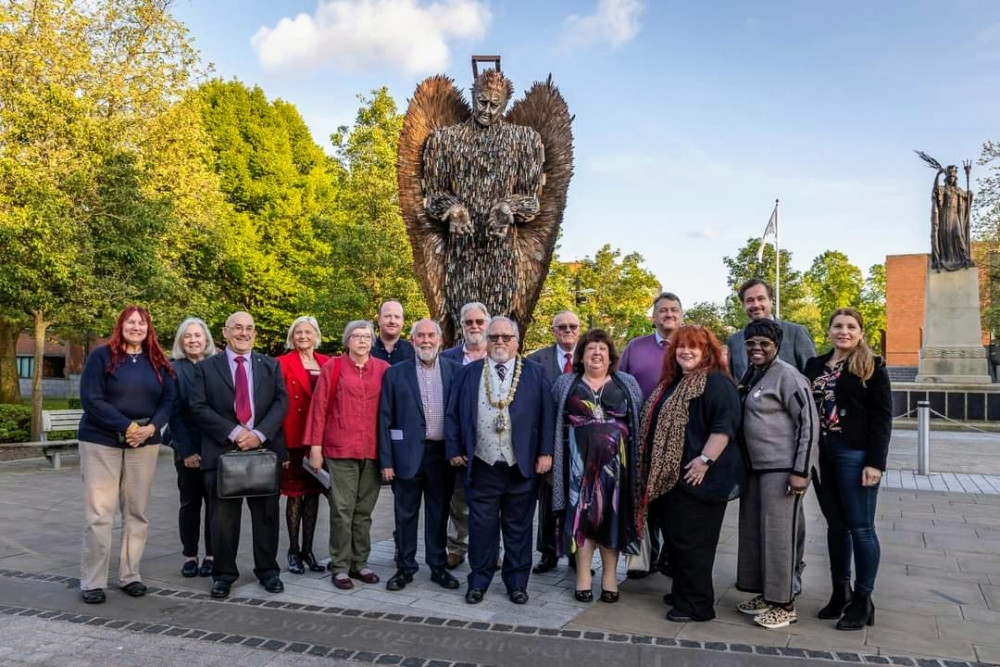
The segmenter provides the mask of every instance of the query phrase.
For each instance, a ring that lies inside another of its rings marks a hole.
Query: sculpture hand
[[[489,235],[496,238],[503,238],[507,235],[509,228],[514,222],[514,216],[511,208],[507,203],[501,202],[492,207],[489,215],[488,232]]]
[[[455,204],[450,207],[446,213],[445,218],[449,223],[449,230],[452,235],[463,236],[472,233],[473,228],[470,216],[467,208],[461,204]]]

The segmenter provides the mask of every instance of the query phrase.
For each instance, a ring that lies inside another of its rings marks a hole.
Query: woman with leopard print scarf
[[[663,496],[663,501],[657,503],[669,556],[674,571],[672,592],[663,598],[671,608],[666,617],[672,622],[699,622],[715,618],[712,571],[727,502],[739,496],[745,472],[740,447],[733,443],[738,434],[741,412],[737,389],[722,358],[721,346],[713,333],[704,327],[692,325],[679,328],[671,339],[671,351],[665,355],[661,381],[645,403],[640,431],[640,495],[636,526],[644,526],[650,501]]]

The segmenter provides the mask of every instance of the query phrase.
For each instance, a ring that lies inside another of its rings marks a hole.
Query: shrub
[[[26,405],[12,404],[0,404],[0,443],[23,442],[30,441],[31,407]]]

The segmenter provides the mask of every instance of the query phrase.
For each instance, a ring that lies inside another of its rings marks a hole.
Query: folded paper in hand
[[[321,483],[325,489],[329,489],[331,484],[331,479],[329,474],[326,470],[321,468],[318,472],[310,466],[308,456],[302,459],[302,464],[306,471]]]

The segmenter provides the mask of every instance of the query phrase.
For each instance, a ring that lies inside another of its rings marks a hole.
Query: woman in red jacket
[[[389,364],[370,355],[374,337],[373,325],[367,321],[359,320],[346,324],[342,342],[347,351],[324,367],[317,384],[304,437],[305,444],[310,446],[310,464],[316,471],[325,466],[332,480],[328,497],[330,506],[330,568],[333,573],[333,585],[342,591],[353,588],[353,578],[372,585],[379,582],[379,576],[369,568],[371,516],[380,491],[380,475],[377,457],[377,421],[382,377]]]
[[[326,492],[323,486],[303,468],[303,460],[308,457],[308,450],[302,442],[314,388],[319,377],[321,368],[330,358],[314,351],[321,337],[318,321],[312,316],[302,316],[295,320],[288,331],[286,347],[290,352],[278,358],[287,389],[289,403],[283,427],[289,457],[284,466],[280,488],[282,495],[286,496],[286,520],[289,537],[288,563],[290,573],[303,574],[305,565],[313,572],[324,571],[311,550],[317,519],[319,495]],[[299,541],[300,527],[302,536],[301,545]]]

